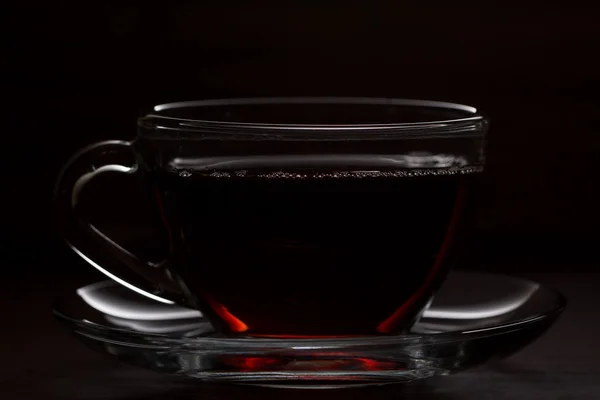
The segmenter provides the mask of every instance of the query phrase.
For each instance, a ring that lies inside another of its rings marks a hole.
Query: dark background
[[[478,398],[519,399],[598,399],[597,309],[600,212],[600,192],[597,188],[600,120],[600,7],[592,2],[504,1],[459,0],[455,1],[194,1],[186,2],[33,0],[8,3],[13,7],[3,13],[3,47],[0,57],[3,106],[0,148],[0,249],[2,253],[0,287],[0,312],[3,322],[0,345],[0,392],[5,399],[44,398],[134,399],[192,398],[199,388],[180,391],[165,379],[87,351],[50,317],[51,301],[62,292],[101,278],[52,234],[51,209],[53,183],[62,165],[79,147],[104,139],[133,139],[137,117],[156,103],[217,97],[283,95],[341,95],[421,98],[470,104],[487,111],[492,120],[486,176],[475,194],[475,227],[469,238],[463,267],[526,273],[565,292],[571,302],[563,319],[542,340],[498,368],[465,373],[415,394],[414,398],[448,400]],[[137,199],[122,185],[97,188],[97,208],[120,210],[106,223],[129,238],[139,236]],[[265,392],[237,388],[226,392],[204,390],[204,398],[263,397]],[[364,397],[405,398],[395,395],[370,391]],[[288,398],[285,391],[272,398]]]
[[[62,256],[60,243],[51,238],[51,190],[60,167],[76,149],[98,140],[134,138],[136,118],[155,103],[216,97],[282,95],[349,95],[420,98],[468,103],[486,111],[492,119],[486,180],[478,190],[476,213],[477,221],[471,244],[474,263],[501,261],[535,263],[551,269],[564,262],[594,263],[600,259],[594,250],[600,224],[598,180],[600,77],[598,6],[569,1],[554,5],[543,1],[373,2],[356,1],[298,2],[244,2],[240,1],[144,3],[54,1],[20,2],[9,26],[6,82],[9,110],[2,143],[3,216],[1,233],[3,246],[17,261],[46,262],[47,257]],[[112,191],[104,197],[127,196]]]

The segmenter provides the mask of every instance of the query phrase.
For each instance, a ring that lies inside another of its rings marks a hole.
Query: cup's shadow
[[[296,389],[274,388],[240,385],[212,384],[194,384],[186,385],[154,395],[130,399],[134,400],[187,400],[195,398],[212,399],[245,400],[249,399],[276,400],[344,400],[351,399],[390,400],[462,400],[461,393],[442,393],[438,390],[437,379],[433,377],[432,381],[416,381],[415,383],[333,389]]]

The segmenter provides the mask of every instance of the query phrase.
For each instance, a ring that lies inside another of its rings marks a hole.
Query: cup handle
[[[181,291],[165,267],[167,261],[153,263],[142,260],[116,243],[101,232],[88,221],[78,207],[81,191],[93,178],[106,173],[120,173],[133,176],[139,170],[129,141],[104,141],[85,147],[72,156],[60,173],[54,190],[54,214],[56,226],[69,246],[83,259],[105,275],[124,286],[142,295],[167,304],[182,303]]]

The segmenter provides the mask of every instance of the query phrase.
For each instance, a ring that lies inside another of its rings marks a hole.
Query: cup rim
[[[159,133],[169,137],[169,131],[208,133],[234,133],[238,134],[292,136],[299,134],[308,139],[312,133],[319,135],[334,135],[338,137],[351,136],[363,133],[368,134],[370,138],[377,134],[388,135],[394,133],[400,133],[404,136],[456,135],[479,136],[483,134],[482,124],[487,124],[487,118],[475,107],[462,104],[439,101],[393,98],[361,97],[256,97],[252,98],[234,98],[176,102],[160,104],[153,107],[151,111],[137,120],[141,135]],[[414,107],[441,112],[454,112],[463,113],[465,117],[455,118],[443,118],[408,122],[374,123],[328,124],[249,122],[212,119],[203,119],[166,115],[166,111],[190,108],[227,106],[290,105],[294,104],[317,105],[350,105]]]

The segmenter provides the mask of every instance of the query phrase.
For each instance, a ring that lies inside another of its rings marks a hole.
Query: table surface
[[[371,388],[315,391],[311,390],[300,391],[234,386],[219,386],[181,380],[122,364],[111,358],[91,351],[80,343],[50,315],[51,302],[62,291],[71,290],[90,281],[70,277],[49,283],[43,274],[26,280],[22,277],[4,279],[0,300],[4,322],[0,345],[0,397],[6,400],[31,398],[44,399],[90,399],[149,400],[202,398],[206,399],[267,398],[287,399],[324,397],[328,399],[353,397],[451,400],[487,399],[570,400],[600,399],[600,325],[595,307],[600,304],[600,273],[536,273],[523,275],[559,289],[568,297],[569,305],[559,321],[539,340],[510,358],[455,375],[411,384]]]

